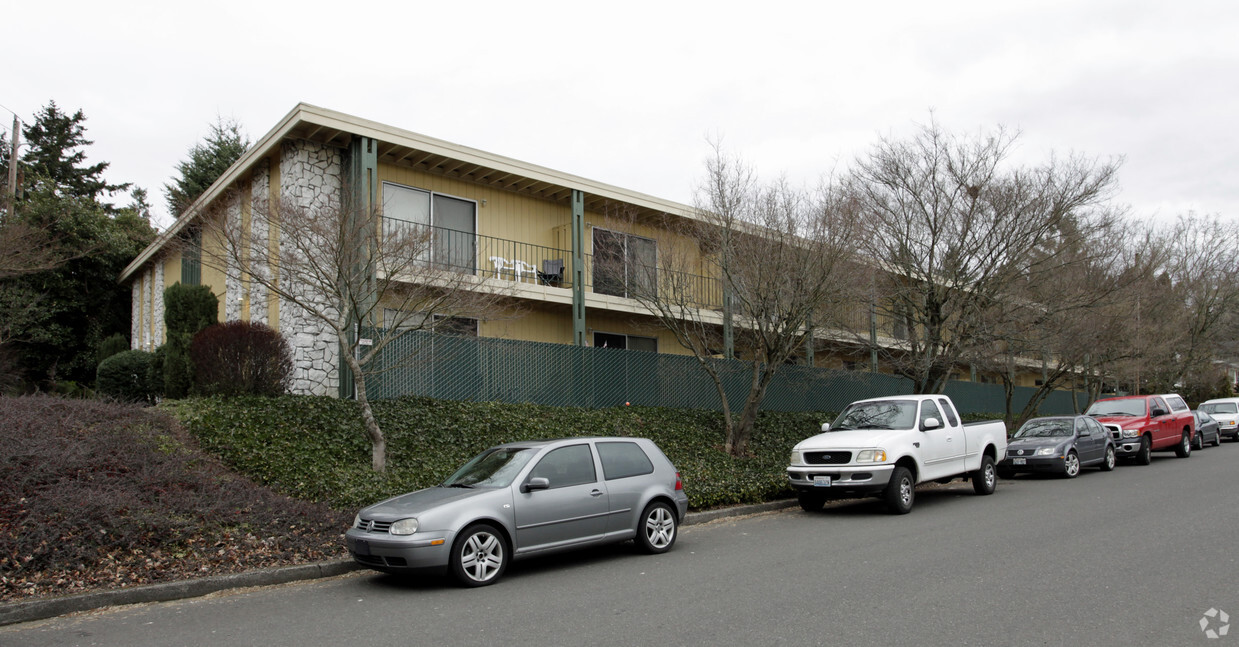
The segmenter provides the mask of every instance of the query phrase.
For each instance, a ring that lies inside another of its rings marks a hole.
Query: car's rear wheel
[[[1151,465],[1151,440],[1147,435],[1141,437],[1140,446],[1135,456],[1135,462],[1140,465]]]
[[[1184,432],[1181,438],[1181,441],[1176,448],[1175,452],[1177,457],[1182,458],[1186,458],[1190,456],[1193,446],[1188,433]]]
[[[1221,437],[1220,432],[1216,433],[1214,438],[1213,445],[1215,447],[1219,447],[1221,444]]]
[[[800,507],[807,512],[813,512],[820,511],[823,507],[825,503],[825,497],[817,493],[809,491],[799,490],[797,493],[797,497]]]
[[[466,587],[477,587],[492,584],[501,577],[508,563],[508,552],[504,538],[498,529],[488,523],[478,523],[465,529],[457,539],[453,547],[450,559],[450,568],[457,581]]]
[[[642,513],[637,531],[637,544],[643,552],[654,554],[667,552],[674,544],[678,535],[678,524],[675,513],[667,503],[660,501],[656,501],[649,504]]]
[[[1067,478],[1075,478],[1080,473],[1081,465],[1077,453],[1073,450],[1068,452],[1064,459],[1064,470],[1063,475]]]
[[[1117,462],[1116,453],[1114,447],[1107,447],[1106,450],[1105,457],[1100,467],[1101,471],[1111,471],[1115,469]]]
[[[883,494],[883,499],[889,512],[893,514],[906,514],[911,511],[915,497],[915,483],[908,468],[897,466],[893,471],[889,482]]]
[[[981,464],[978,470],[972,473],[970,477],[975,493],[979,495],[989,495],[995,492],[997,481],[997,472],[995,463],[993,457],[987,455],[983,455]]]

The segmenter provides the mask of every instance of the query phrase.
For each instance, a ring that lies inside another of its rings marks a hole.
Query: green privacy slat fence
[[[406,333],[386,347],[377,365],[386,369],[369,380],[367,395],[376,399],[414,395],[457,400],[519,402],[592,408],[624,405],[721,410],[715,385],[695,358],[689,356],[500,339],[441,335],[418,331]],[[836,411],[857,399],[910,393],[911,381],[890,375],[789,365],[779,369],[760,408],[775,411]],[[1004,397],[1001,385],[953,382],[945,389],[963,413],[1004,411]],[[718,367],[734,410],[742,406],[751,379],[750,366],[742,361],[710,360]],[[1056,392],[1041,406],[1041,414],[1072,413],[1071,393]],[[1017,387],[1014,402],[1020,409],[1036,389]]]

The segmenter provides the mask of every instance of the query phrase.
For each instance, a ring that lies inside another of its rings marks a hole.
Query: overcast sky
[[[672,2],[317,2],[47,2],[6,5],[0,46],[6,63],[0,104],[27,122],[48,101],[87,115],[90,160],[111,162],[107,179],[147,187],[160,226],[169,224],[162,186],[219,115],[236,119],[255,142],[301,101],[675,201],[690,203],[713,135],[763,173],[813,185],[822,174],[841,170],[883,137],[903,138],[933,116],[951,131],[977,133],[1004,126],[1022,131],[1017,160],[1029,164],[1046,161],[1051,153],[1123,158],[1118,199],[1138,217],[1170,218],[1188,211],[1239,216],[1239,136],[1239,3],[1233,0],[1067,1]],[[8,131],[13,116],[0,110],[0,123]]]

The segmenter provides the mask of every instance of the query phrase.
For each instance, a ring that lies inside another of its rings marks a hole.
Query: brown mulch
[[[345,558],[343,535],[353,514],[286,497],[234,474],[203,453],[171,417],[156,411],[134,406],[42,396],[0,397],[0,602],[12,602]]]

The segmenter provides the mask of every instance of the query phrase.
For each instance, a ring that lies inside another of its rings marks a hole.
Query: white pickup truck
[[[1005,455],[1007,440],[1005,425],[1001,420],[962,424],[959,414],[948,397],[940,395],[885,396],[849,404],[832,424],[822,424],[822,432],[799,443],[792,449],[788,474],[789,482],[797,492],[800,505],[806,511],[820,510],[828,499],[875,496],[884,500],[890,512],[904,515],[912,510],[916,485],[928,481],[948,482],[957,478],[971,479],[975,493],[983,495],[993,494],[997,483],[996,463]]]

